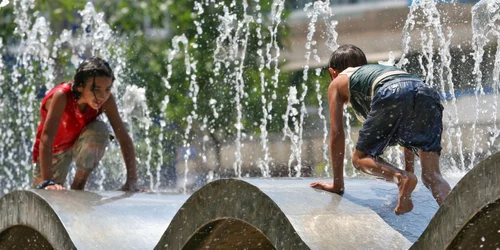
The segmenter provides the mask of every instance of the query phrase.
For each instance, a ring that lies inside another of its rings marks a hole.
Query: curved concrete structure
[[[466,174],[454,188],[443,204],[430,222],[427,228],[411,249],[500,249],[500,152],[482,161]]]
[[[479,164],[460,180],[442,206],[438,207],[429,191],[419,182],[412,196],[415,206],[413,211],[402,216],[394,215],[393,210],[397,202],[397,185],[374,179],[346,179],[346,193],[342,196],[313,189],[308,186],[312,179],[224,179],[211,182],[192,194],[168,194],[105,192],[25,190],[12,192],[0,198],[0,249],[229,249],[409,249],[500,249],[500,152]]]
[[[209,183],[190,197],[175,216],[156,248],[157,249],[226,249],[226,245],[241,249],[264,246],[261,249],[348,249],[354,247],[358,249],[407,249],[411,244],[403,235],[388,225],[374,211],[356,204],[340,196],[312,189],[308,185],[311,180],[284,179],[248,179],[244,181],[235,179],[224,179]]]
[[[169,224],[171,219],[188,197],[188,195],[173,195],[138,193],[108,192],[96,193],[81,191],[62,191],[27,190],[12,192],[0,198],[0,249],[153,249]]]
[[[25,191],[16,191],[3,196],[0,202],[0,244],[2,249],[48,249],[52,248],[59,249],[76,249],[59,217],[47,202],[34,193]]]
[[[0,198],[0,249],[24,248],[33,249],[145,249],[193,249],[209,246],[216,249],[257,247],[263,249],[319,249],[344,248],[353,246],[376,249],[406,249],[412,244],[402,235],[401,230],[393,229],[390,220],[381,217],[368,207],[356,204],[361,197],[386,196],[394,197],[395,186],[382,181],[351,179],[346,181],[351,188],[343,197],[309,188],[310,179],[226,179],[212,182],[191,195],[109,192],[53,191],[35,190],[15,191]],[[388,199],[374,200],[364,200],[374,207],[379,206]],[[392,215],[391,208],[382,209]],[[379,187],[370,191],[366,186]],[[363,232],[371,232],[369,237],[365,237]]]

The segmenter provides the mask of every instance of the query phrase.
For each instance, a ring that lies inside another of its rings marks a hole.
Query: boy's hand
[[[310,187],[323,190],[341,195],[344,193],[344,186],[342,185],[334,185],[334,183],[332,182],[314,182],[310,184]]]

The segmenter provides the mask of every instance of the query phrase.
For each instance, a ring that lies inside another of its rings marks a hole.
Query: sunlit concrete
[[[464,176],[449,180],[454,188],[442,206],[438,206],[427,189],[420,182],[412,195],[414,210],[399,217],[392,212],[397,202],[398,189],[395,184],[371,178],[348,178],[345,183],[346,193],[342,196],[310,188],[309,182],[326,179],[275,178],[225,179],[213,181],[191,194],[161,193],[140,193],[30,190],[16,191],[0,197],[0,249],[26,248],[47,249],[186,249],[200,248],[221,249],[227,248],[244,249],[255,245],[259,249],[410,249],[469,249],[484,246],[486,250],[500,247],[498,233],[500,229],[500,153],[496,153],[476,166]]]

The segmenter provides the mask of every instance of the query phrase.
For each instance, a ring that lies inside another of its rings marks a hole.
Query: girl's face
[[[78,104],[86,104],[93,108],[97,110],[106,102],[109,97],[111,93],[112,83],[112,78],[108,77],[89,77],[86,83],[85,82],[85,87],[78,87],[78,91],[82,93],[80,98],[78,100]],[[93,90],[92,87],[95,81],[95,87]]]

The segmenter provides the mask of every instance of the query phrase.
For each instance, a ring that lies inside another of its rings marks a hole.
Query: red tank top
[[[96,119],[102,112],[94,109],[87,105],[84,114],[79,110],[78,105],[71,90],[71,83],[63,83],[50,90],[42,101],[40,112],[41,120],[37,130],[36,139],[33,150],[33,162],[36,163],[39,155],[39,148],[40,140],[46,118],[48,112],[45,108],[46,101],[51,98],[56,91],[61,90],[66,94],[66,106],[63,114],[55,137],[53,142],[52,149],[53,154],[55,154],[66,150],[72,147],[75,142],[86,125],[87,125]]]

